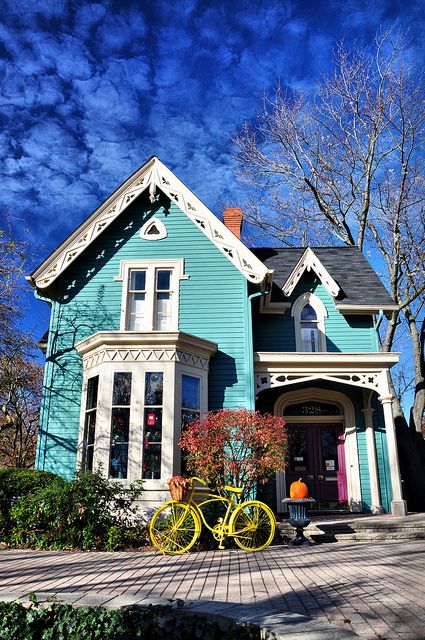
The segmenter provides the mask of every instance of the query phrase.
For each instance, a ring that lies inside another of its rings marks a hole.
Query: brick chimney
[[[241,208],[226,208],[223,213],[223,221],[226,227],[240,240],[243,218],[243,214]]]

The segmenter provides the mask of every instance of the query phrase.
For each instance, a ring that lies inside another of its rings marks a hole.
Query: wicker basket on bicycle
[[[168,483],[170,493],[173,500],[178,500],[180,501],[185,499],[188,490],[191,484],[189,479],[186,479],[181,476],[174,476],[169,479]]]

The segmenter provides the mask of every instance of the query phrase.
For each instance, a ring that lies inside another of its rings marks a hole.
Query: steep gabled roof
[[[45,289],[51,285],[68,266],[74,262],[84,251],[141,193],[148,189],[152,202],[155,198],[156,189],[159,189],[185,213],[188,217],[250,282],[261,283],[268,273],[267,267],[188,189],[157,157],[153,156],[131,176],[110,196],[38,266],[29,279],[36,288]]]
[[[378,276],[362,253],[355,247],[341,246],[343,247],[313,247],[312,251],[340,289],[335,299],[336,307],[343,313],[361,313],[371,313],[379,310],[390,311],[397,307]],[[271,302],[288,302],[288,298],[284,293],[282,289],[296,269],[306,251],[305,248],[256,248],[251,250],[268,268],[274,270],[272,295]]]

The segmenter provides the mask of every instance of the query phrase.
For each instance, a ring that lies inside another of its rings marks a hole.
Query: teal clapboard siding
[[[336,309],[335,302],[328,290],[313,273],[305,273],[295,288],[290,300],[292,304],[302,294],[308,292],[314,293],[322,301],[326,308],[328,316],[325,320],[326,339],[328,352],[372,352],[377,351],[377,346],[375,332],[373,325],[372,316],[344,316]],[[296,350],[294,319],[291,315],[291,310],[287,309],[284,314],[257,314],[254,329],[254,350],[259,351],[275,351],[290,352]]]
[[[218,343],[218,352],[211,362],[209,378],[209,408],[241,407],[246,405],[246,332],[245,303],[247,295],[247,280],[180,209],[163,197],[152,206],[146,196],[141,196],[64,272],[55,285],[56,294],[53,300],[37,461],[38,467],[69,477],[74,473],[79,426],[82,379],[82,360],[73,347],[75,343],[100,330],[119,330],[122,287],[122,281],[115,281],[121,260],[184,258],[184,272],[190,279],[180,281],[179,324],[180,330]],[[150,241],[140,238],[139,231],[144,222],[153,214],[165,224],[168,236],[160,241]]]

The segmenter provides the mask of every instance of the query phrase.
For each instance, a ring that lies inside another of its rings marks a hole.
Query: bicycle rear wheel
[[[264,549],[272,542],[275,531],[275,518],[273,513],[269,507],[260,501],[247,501],[238,506],[233,513],[229,523],[229,534],[234,538],[235,542],[238,546],[246,551],[258,551]]]
[[[193,507],[184,502],[174,501],[169,501],[156,511],[149,525],[149,530],[150,538],[154,546],[165,554],[178,555],[188,551],[194,544],[198,538],[201,530],[201,524],[199,516]]]

